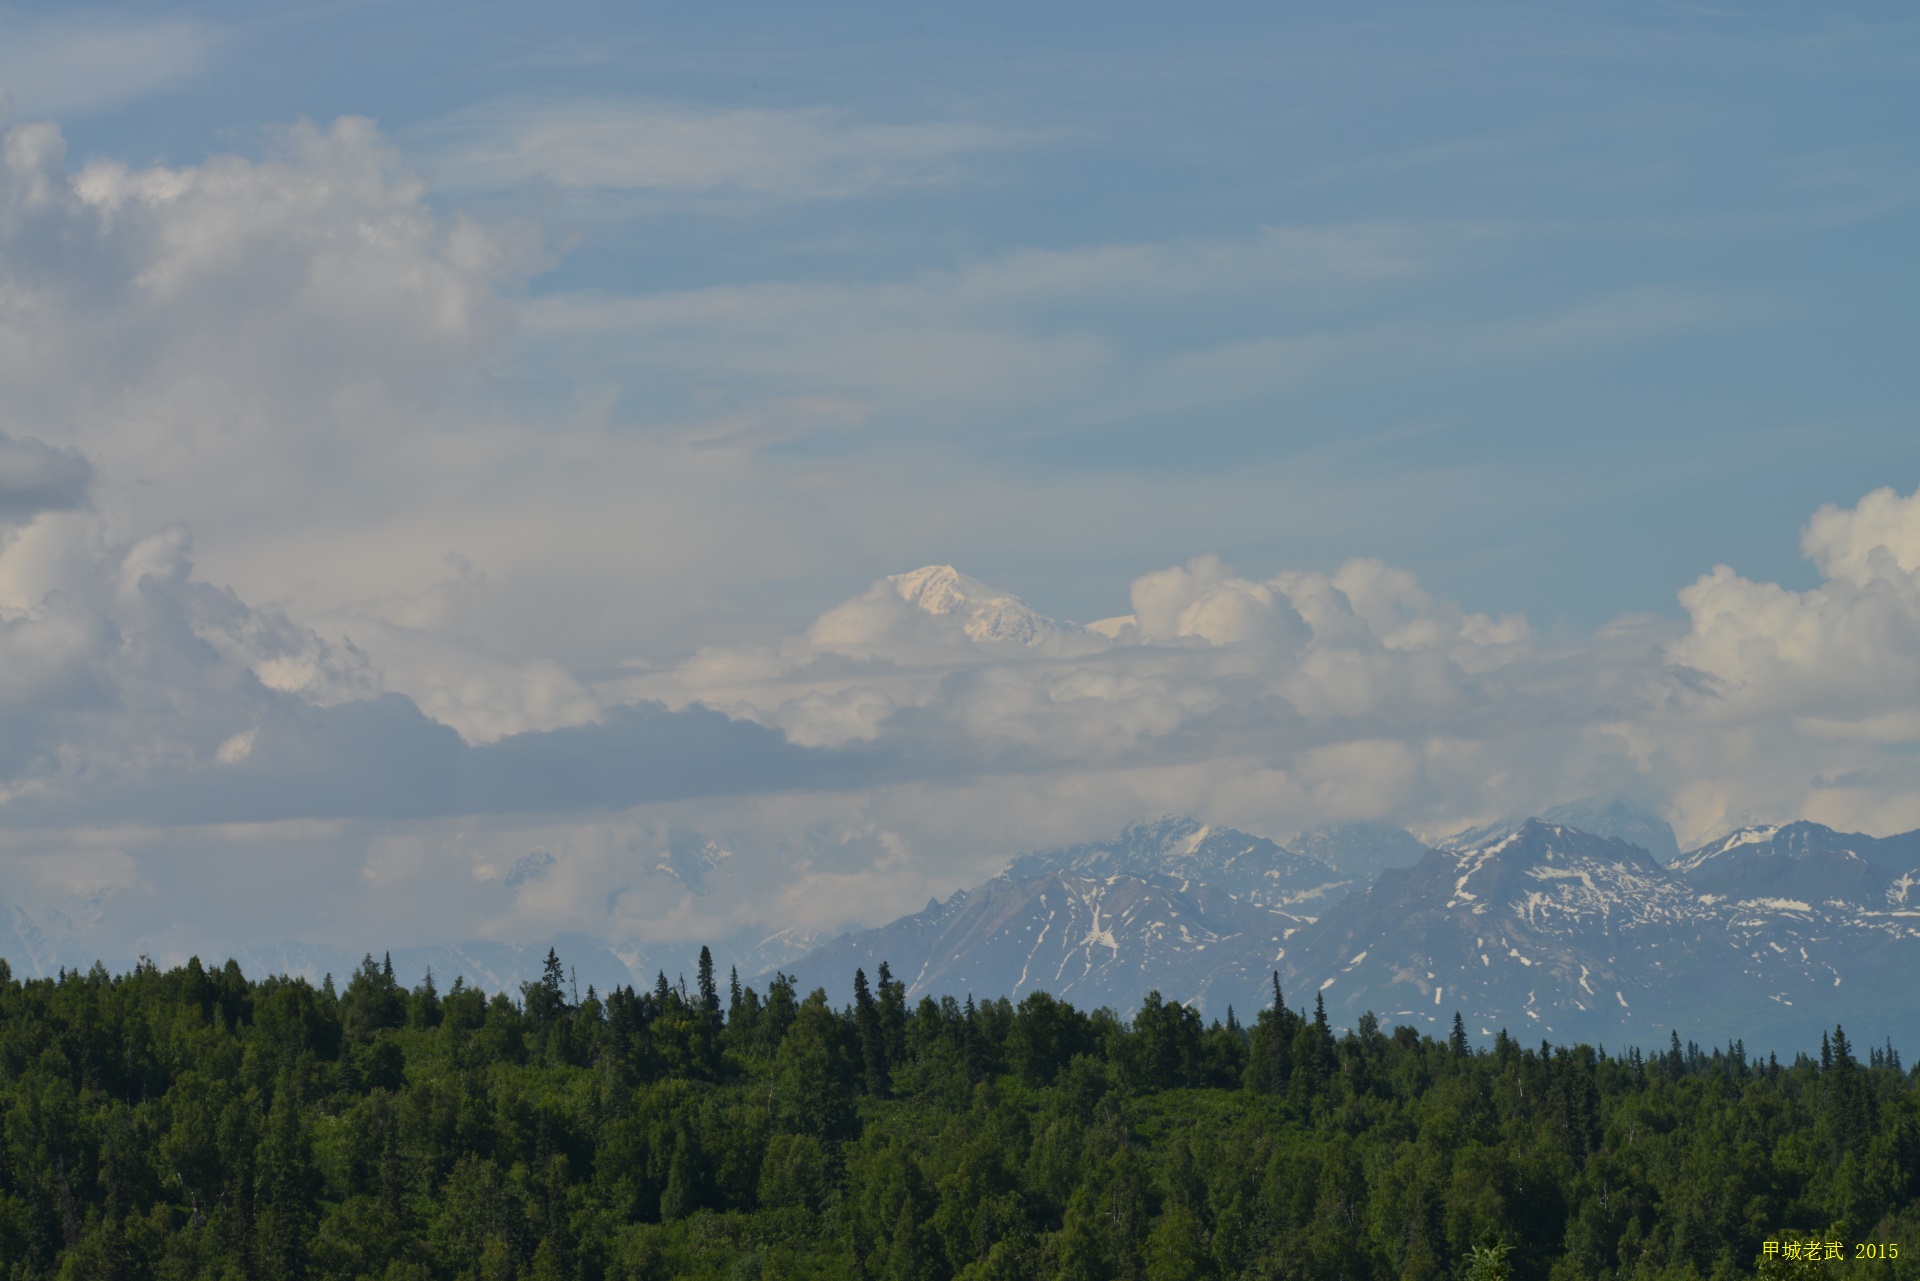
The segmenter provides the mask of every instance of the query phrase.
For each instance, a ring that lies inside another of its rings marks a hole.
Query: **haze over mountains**
[[[1355,888],[1357,879],[1318,859],[1288,850],[1267,839],[1225,828],[1203,825],[1190,818],[1167,818],[1130,825],[1114,840],[1019,855],[1009,863],[1002,876],[1015,882],[1056,870],[1094,879],[1121,877],[1177,879],[1183,887],[1200,883],[1253,905],[1297,914],[1310,913],[1316,903],[1323,907]]]
[[[1151,988],[1222,1017],[1230,1003],[1245,1015],[1262,1005],[1274,970],[1296,1006],[1322,996],[1334,1021],[1350,1025],[1369,1009],[1387,1022],[1445,1029],[1458,1009],[1477,1038],[1499,1030],[1560,1041],[1652,1044],[1672,1029],[1701,1040],[1744,1038],[1750,1046],[1799,1045],[1836,1021],[1873,1040],[1920,1033],[1920,894],[1920,832],[1880,840],[1804,822],[1743,829],[1666,863],[1612,831],[1672,842],[1670,827],[1620,801],[1559,806],[1610,833],[1534,818],[1459,835],[1405,865],[1412,837],[1380,826],[1306,833],[1299,844],[1345,860],[1351,872],[1247,834],[1177,818],[1130,826],[1115,840],[1018,856],[995,880],[877,929],[845,935],[786,968],[805,985],[844,990],[854,967],[888,962],[912,994],[1020,997],[1036,989],[1129,1012]],[[1378,866],[1371,884],[1355,872]]]

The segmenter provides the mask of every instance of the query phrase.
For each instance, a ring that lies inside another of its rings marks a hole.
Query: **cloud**
[[[389,672],[352,643],[330,641],[276,609],[256,606],[196,575],[190,531],[177,525],[129,542],[114,541],[91,510],[40,510],[0,537],[0,784],[0,822],[17,828],[80,823],[259,823],[301,818],[385,819],[608,809],[727,792],[858,786],[891,773],[891,764],[856,753],[831,753],[787,742],[777,731],[697,707],[672,712],[654,703],[604,707],[557,664],[512,665],[470,655],[467,687],[444,692],[448,720],[469,725],[470,740],[389,687]],[[67,486],[55,495],[70,509],[85,498],[84,471],[73,458],[29,439],[6,442],[27,482],[20,492],[45,492],[49,475]],[[401,678],[435,690],[434,677],[402,665]],[[519,678],[517,703],[495,702]]]
[[[952,435],[957,428],[988,441],[1016,434],[1028,441],[1123,424],[1203,419],[1257,405],[1271,407],[1312,390],[1377,383],[1385,374],[1435,375],[1464,367],[1513,368],[1583,359],[1599,351],[1751,325],[1771,313],[1766,301],[1725,291],[1625,288],[1510,315],[1455,314],[1441,319],[1381,318],[1369,305],[1438,285],[1500,241],[1503,229],[1471,224],[1269,227],[1250,235],[1011,252],[882,282],[786,281],[720,285],[631,296],[585,291],[540,297],[524,313],[529,365],[578,360],[581,352],[619,352],[633,371],[620,390],[629,414],[673,420],[698,398],[755,422],[785,422],[788,438]],[[780,408],[797,403],[846,405],[855,411],[808,421]]]
[[[0,523],[16,523],[46,511],[70,510],[82,504],[92,479],[92,467],[75,451],[57,449],[35,439],[16,439],[0,434]]]
[[[1920,493],[1903,497],[1891,488],[1881,488],[1867,495],[1851,510],[1830,503],[1816,511],[1803,532],[1801,548],[1824,576],[1860,585],[1876,580],[1892,580],[1920,573]]]
[[[1825,581],[1806,592],[1748,579],[1721,565],[1679,593],[1692,622],[1691,630],[1668,647],[1672,662],[1703,677],[1704,687],[1692,702],[1702,716],[1736,718],[1772,713],[1819,717],[1828,722],[1868,721],[1884,725],[1891,713],[1919,706],[1920,662],[1920,494],[1902,497],[1889,488],[1869,493],[1851,510],[1829,505],[1816,512],[1803,532],[1802,547]]]
[[[1679,592],[1685,622],[1624,619],[1583,641],[1541,638],[1523,617],[1476,614],[1427,592],[1410,573],[1363,557],[1326,574],[1292,571],[1251,580],[1212,556],[1141,575],[1131,587],[1132,612],[1077,634],[1073,649],[1009,648],[948,633],[938,646],[897,610],[904,599],[884,582],[778,646],[706,652],[677,670],[635,674],[628,683],[679,705],[703,702],[781,729],[796,741],[926,750],[910,758],[924,782],[974,786],[1018,772],[1037,778],[1132,777],[1144,795],[1180,796],[1178,808],[1207,813],[1224,802],[1276,833],[1332,819],[1387,817],[1437,834],[1483,813],[1528,812],[1592,790],[1627,789],[1662,799],[1686,837],[1702,839],[1738,822],[1818,814],[1835,823],[1879,830],[1920,821],[1905,791],[1916,779],[1905,749],[1920,728],[1920,570],[1908,567],[1920,542],[1920,500],[1881,490],[1851,509],[1824,508],[1808,525],[1804,545],[1826,580],[1805,593],[1745,579],[1723,566]],[[1138,782],[1148,777],[1186,780],[1171,792]],[[1239,785],[1261,778],[1257,803]],[[922,607],[921,629],[942,620]]]
[[[1140,575],[1112,635],[1050,624],[1009,595],[940,566],[883,580],[772,645],[711,649],[676,667],[632,672],[595,690],[603,706],[593,722],[469,743],[396,694],[331,701],[233,680],[238,657],[194,649],[174,627],[266,645],[277,628],[235,625],[237,600],[197,582],[178,534],[95,550],[104,635],[126,638],[95,663],[115,697],[91,699],[80,685],[57,723],[64,759],[86,761],[85,771],[14,775],[0,862],[16,860],[43,924],[70,937],[150,937],[140,897],[185,892],[153,879],[163,851],[195,831],[216,848],[275,848],[273,866],[313,857],[361,874],[362,888],[332,880],[318,900],[329,938],[354,937],[429,901],[436,930],[504,938],[572,929],[631,948],[724,938],[740,949],[783,928],[827,929],[886,918],[990,874],[1011,850],[1101,834],[1124,815],[1187,811],[1282,837],[1323,821],[1381,817],[1435,835],[1485,816],[1532,810],[1601,788],[1646,794],[1694,840],[1746,820],[1802,816],[1881,832],[1917,823],[1909,745],[1920,731],[1920,695],[1887,676],[1912,659],[1916,592],[1896,552],[1920,503],[1884,492],[1810,521],[1806,544],[1819,565],[1870,567],[1799,594],[1717,569],[1683,591],[1684,622],[1624,619],[1587,638],[1540,637],[1523,620],[1467,612],[1377,559],[1251,579],[1213,556]],[[85,885],[48,880],[48,843],[74,848]],[[196,716],[158,715],[147,682],[162,674]],[[28,526],[77,529],[92,517],[55,512]],[[1881,698],[1849,708],[1846,691],[1880,682]],[[975,623],[1018,617],[1017,639]]]
[[[0,106],[9,93],[18,112],[32,116],[62,116],[96,110],[185,83],[202,70],[219,43],[217,33],[202,24],[179,18],[138,18],[118,13],[108,20],[69,18],[25,24],[0,18]]]
[[[1279,836],[1325,821],[1378,817],[1432,831],[1610,789],[1649,795],[1692,838],[1745,819],[1808,816],[1879,831],[1920,824],[1910,746],[1920,732],[1920,507],[1890,490],[1814,514],[1802,542],[1822,581],[1803,592],[1717,568],[1680,592],[1681,618],[1624,620],[1582,637],[1471,609],[1378,557],[1259,570],[1135,549],[1190,544],[1195,510],[1227,546],[1235,530],[1310,531],[1362,511],[1371,529],[1435,483],[1415,466],[1354,496],[1303,464],[1243,475],[1005,474],[915,444],[955,422],[982,433],[1156,406],[1192,411],[1350,365],[1498,358],[1522,322],[1325,331],[1302,316],[1446,267],[1474,229],[1292,228],[1214,239],[1011,253],[876,284],[758,284],[642,297],[519,297],[544,260],[535,232],[438,213],[420,179],[367,121],[285,130],[265,155],[141,170],[103,162],[73,172],[53,126],[17,126],[0,150],[0,880],[42,929],[76,940],[173,940],[224,929],[365,940],[380,928],[508,938],[570,928],[635,945],[879,919],[990,874],[1011,849],[1099,835],[1131,817],[1181,810]],[[1135,557],[1091,627],[1076,627],[943,563],[946,544],[1014,549],[1030,564]],[[1662,295],[1630,293],[1561,315],[1526,356],[1727,319]],[[572,370],[629,370],[692,391],[667,414],[601,394],[528,407],[523,386]],[[1173,329],[1222,302],[1274,307],[1275,348],[1216,324],[1165,348],[1110,320],[1136,303]],[[910,166],[868,171],[828,149],[784,178],[793,193],[926,178]],[[887,439],[886,451],[775,449],[852,434]],[[700,873],[708,846],[726,853],[726,876]],[[850,123],[801,121],[822,137]]]
[[[969,453],[986,438],[1150,412],[1184,416],[1269,393],[1296,367],[1250,359],[1233,378],[1156,357],[1115,315],[1146,315],[1215,335],[1222,303],[1304,315],[1449,269],[1485,235],[1479,228],[1273,228],[1247,235],[1007,253],[864,285],[767,283],[635,297],[522,298],[524,282],[545,263],[537,230],[444,215],[390,141],[362,119],[281,130],[260,157],[216,156],[193,166],[69,165],[58,129],[38,123],[9,131],[0,181],[0,373],[8,432],[79,454],[97,470],[94,500],[115,539],[130,540],[190,516],[199,573],[247,601],[268,603],[380,672],[379,688],[405,693],[473,742],[593,720],[600,704],[581,674],[640,658],[657,664],[759,623],[756,602],[779,596],[792,622],[830,585],[966,550],[1010,561],[1041,540],[1084,562],[1101,557],[1116,581],[1153,548],[1190,540],[1195,510],[1224,542],[1312,537],[1366,505],[1392,515],[1435,487],[1429,469],[1371,477],[1362,496],[1324,459],[1296,456],[1231,476],[1010,469]],[[1301,337],[1310,367],[1359,358],[1344,338]],[[295,665],[261,679],[289,688],[303,669]],[[872,698],[860,697],[848,723],[871,723]],[[1470,500],[1473,477],[1454,477],[1457,499]],[[855,437],[877,449],[833,454]]]
[[[1551,682],[1525,620],[1469,614],[1420,590],[1410,576],[1372,561],[1353,561],[1332,576],[1291,572],[1260,582],[1241,577],[1213,556],[1136,579],[1131,595],[1136,612],[1086,632],[1049,623],[1035,643],[1015,645],[953,626],[976,602],[940,600],[941,613],[900,588],[935,571],[896,576],[826,613],[807,631],[771,647],[706,651],[677,670],[633,674],[619,688],[682,706],[704,703],[782,730],[791,741],[828,746],[865,745],[898,758],[904,782],[973,787],[988,779],[1120,777],[1182,777],[1177,788],[1153,785],[1154,804],[1211,814],[1247,776],[1265,778],[1255,824],[1265,831],[1335,818],[1428,815],[1429,807],[1482,804],[1481,791],[1438,776],[1446,766],[1427,769],[1438,735],[1507,732],[1501,721]],[[1579,718],[1597,714],[1591,704],[1574,712],[1566,729],[1577,739]],[[1551,788],[1565,783],[1535,776],[1521,785]],[[1545,761],[1577,771],[1564,752]],[[1363,762],[1390,759],[1393,770],[1369,769]],[[1351,777],[1332,777],[1343,761]]]
[[[676,415],[680,390],[696,386],[771,441],[850,436],[922,437],[964,425],[968,436],[1061,431],[1097,421],[1200,412],[1243,403],[1349,358],[1358,339],[1326,333],[1325,311],[1345,312],[1360,299],[1443,270],[1481,236],[1478,228],[1335,227],[1267,228],[1252,235],[1008,252],[876,283],[784,281],[624,296],[585,292],[541,297],[525,312],[526,358],[533,366],[586,352],[617,350],[647,380],[624,393],[629,414]],[[1192,332],[1213,333],[1235,308],[1300,317],[1296,331],[1264,343],[1196,341]],[[792,412],[800,405],[839,407],[834,414]],[[1397,334],[1384,344],[1401,351],[1409,345]]]
[[[376,617],[351,616],[314,619],[315,634],[329,636],[341,649],[377,654],[381,688],[406,695],[429,717],[456,730],[467,743],[486,744],[519,733],[588,724],[600,719],[603,703],[563,665],[549,658],[503,659],[470,642],[425,628],[398,626]],[[310,669],[302,662],[260,671],[262,679],[277,688],[298,689]]]
[[[1186,564],[1141,576],[1132,584],[1133,626],[1139,637],[1148,640],[1198,639],[1215,645],[1242,644],[1277,650],[1293,648],[1307,637],[1307,626],[1284,593],[1278,593],[1270,586],[1234,576],[1217,556],[1204,556]]]
[[[1028,142],[1012,131],[962,122],[898,124],[863,121],[835,109],[706,109],[675,103],[622,100],[508,100],[465,110],[419,130],[437,184],[452,191],[498,189],[536,182],[560,189],[691,194],[735,194],[786,200],[840,199],[902,186],[925,186],[953,181],[966,159]]]
[[[195,577],[188,534],[178,526],[129,544],[112,544],[90,514],[42,514],[0,546],[0,704],[8,713],[0,742],[0,821],[16,826],[127,821],[165,824],[254,823],[299,818],[377,819],[614,809],[696,795],[861,785],[894,772],[886,762],[855,753],[830,753],[788,743],[778,732],[698,707],[677,711],[646,703],[595,708],[591,723],[466,739],[402,694],[384,691],[385,676],[362,651],[333,644],[274,610],[257,608]],[[466,718],[484,713],[485,697],[460,705]],[[563,672],[564,687],[586,696]]]

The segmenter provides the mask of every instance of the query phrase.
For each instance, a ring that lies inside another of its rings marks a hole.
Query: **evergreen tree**
[[[413,989],[408,1002],[407,1024],[417,1029],[432,1029],[438,1027],[442,1019],[443,1011],[431,968],[429,966],[420,984]]]
[[[907,1017],[905,984],[894,978],[887,962],[882,959],[877,972],[878,985],[877,1002],[882,1042],[888,1066],[903,1061],[906,1056],[906,1031]]]
[[[253,1239],[254,1254],[264,1275],[296,1281],[306,1277],[318,1207],[319,1177],[313,1163],[310,1143],[291,1078],[283,1075],[277,1084],[260,1145],[251,1200],[255,1208]]]
[[[341,999],[341,1020],[349,1039],[363,1041],[369,1039],[382,1030],[401,1027],[407,1022],[408,998],[395,979],[389,952],[383,962],[375,964],[369,952],[351,979]]]
[[[854,977],[855,1013],[855,1028],[860,1049],[866,1092],[876,1097],[885,1097],[888,1092],[888,1066],[886,1048],[877,1005],[873,998],[863,969],[856,969]]]
[[[522,985],[522,1001],[525,1014],[537,1035],[543,1036],[552,1023],[563,1016],[568,1010],[566,995],[566,972],[554,949],[550,947],[540,980]]]
[[[703,944],[699,954],[697,978],[700,1008],[711,1019],[718,1019],[721,1007],[718,992],[713,959],[709,948]]]
[[[1285,1004],[1279,975],[1276,970],[1272,976],[1273,1001],[1269,1008],[1258,1013],[1251,1037],[1246,1083],[1252,1088],[1263,1093],[1285,1094],[1288,1090],[1293,1070],[1293,1043],[1295,1035],[1291,1013]]]

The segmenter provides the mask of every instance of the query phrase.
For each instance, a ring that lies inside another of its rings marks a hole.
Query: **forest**
[[[1713,1278],[1751,1276],[1912,1277],[1920,1230],[1920,1082],[1890,1045],[1859,1051],[1838,1027],[1791,1062],[1671,1039],[1649,1050],[1470,1042],[1457,1019],[1440,1041],[1368,1016],[1348,1031],[1275,995],[1268,1008],[1216,1022],[1152,993],[1135,1012],[1083,1011],[1052,998],[911,1001],[885,966],[842,1009],[780,977],[764,993],[718,977],[704,949],[695,981],[579,993],[551,952],[542,979],[510,993],[398,983],[391,965],[369,957],[343,985],[189,964],[20,980],[0,961],[0,1277],[100,1279],[457,1279],[1046,1278]]]

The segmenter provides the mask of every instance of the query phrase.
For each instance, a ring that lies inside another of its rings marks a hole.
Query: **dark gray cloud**
[[[84,506],[94,476],[91,464],[76,451],[57,448],[33,438],[17,438],[0,433],[0,523],[22,523],[43,512],[71,510]]]
[[[906,756],[879,748],[823,749],[791,745],[780,732],[701,707],[674,712],[657,703],[615,706],[596,725],[523,733],[486,745],[469,745],[453,730],[425,716],[410,699],[393,693],[322,708],[264,690],[255,708],[261,715],[242,759],[178,761],[119,778],[82,774],[18,798],[7,809],[8,820],[19,825],[106,820],[187,824],[261,822],[291,819],[407,819],[496,814],[539,814],[622,809],[642,804],[722,795],[859,787],[896,779],[909,771]]]
[[[901,776],[906,764],[895,752],[879,748],[823,749],[795,746],[776,730],[699,707],[674,712],[652,702],[613,707],[598,724],[516,735],[466,750],[457,803],[461,812],[554,812],[590,808],[621,808],[652,801],[753,792],[862,786]]]

